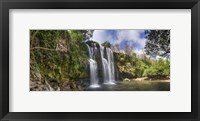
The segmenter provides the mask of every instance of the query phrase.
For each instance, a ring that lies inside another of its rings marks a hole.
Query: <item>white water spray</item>
[[[98,83],[99,83],[98,75],[97,70],[98,69],[97,66],[97,62],[95,60],[95,54],[94,56],[95,53],[94,52],[96,48],[95,46],[95,48],[91,47],[88,45],[87,45],[89,53],[89,57],[90,57],[89,61],[90,65],[90,86],[91,88],[95,88],[100,87]]]
[[[114,59],[112,50],[109,48],[105,48],[106,50],[107,60],[104,56],[104,47],[100,46],[100,50],[102,62],[103,73],[104,75],[104,84],[115,84],[115,74],[114,70],[115,72],[114,67]]]

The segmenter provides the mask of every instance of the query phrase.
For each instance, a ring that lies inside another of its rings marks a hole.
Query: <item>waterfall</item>
[[[102,69],[103,67],[102,71],[103,69],[104,83],[109,80],[108,71],[108,62],[104,57],[104,47],[100,46],[100,50],[102,62]]]
[[[115,84],[115,79],[114,64],[114,59],[112,50],[109,48],[105,48],[106,50],[107,59],[105,58],[104,57],[104,47],[100,46],[100,50],[102,62],[103,73],[104,77],[104,84]]]
[[[97,70],[98,69],[97,66],[97,62],[95,60],[95,50],[97,50],[95,43],[94,45],[96,47],[91,47],[88,45],[87,44],[90,60],[89,58],[90,70],[90,87],[94,88],[99,87],[99,83],[98,85],[99,82]]]
[[[90,87],[95,88],[100,87],[99,84],[98,71],[98,67],[97,62],[95,57],[100,56],[102,63],[103,82],[104,84],[108,84],[110,85],[115,84],[115,73],[114,62],[114,58],[112,50],[110,48],[106,48],[100,45],[100,48],[98,49],[96,45],[96,43],[89,43],[91,44],[86,44],[88,49],[89,56],[90,72]],[[97,55],[99,50],[100,49],[100,54],[99,56]]]
[[[107,55],[108,61],[108,69],[109,79],[108,83],[110,84],[114,84],[115,82],[115,74],[114,70],[115,72],[114,67],[114,58],[112,50],[110,48],[106,48]]]

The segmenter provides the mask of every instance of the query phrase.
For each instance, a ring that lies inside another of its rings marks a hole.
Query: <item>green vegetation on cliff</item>
[[[69,82],[72,83],[78,80],[88,78],[87,69],[88,62],[87,59],[88,58],[86,53],[87,48],[85,44],[83,44],[84,40],[83,39],[83,35],[80,31],[76,31],[70,30],[72,31],[58,30],[31,30],[30,33],[30,41],[31,39],[30,46],[30,78],[33,84],[31,89],[34,90],[34,88],[38,88],[38,86],[33,82],[37,82],[42,85],[42,84],[45,85],[52,82],[54,86],[52,87],[56,90],[59,86],[60,88],[63,83]],[[72,88],[76,88],[76,87],[69,85]],[[74,85],[76,84],[71,84]]]
[[[130,78],[130,79],[134,78],[147,77],[150,79],[168,79],[170,74],[170,63],[168,59],[165,60],[161,58],[157,60],[156,59],[152,59],[148,57],[144,54],[140,57],[137,57],[135,53],[133,51],[132,54],[128,55],[123,53],[114,53],[115,58],[116,66],[118,70],[119,80],[123,80],[126,78]]]

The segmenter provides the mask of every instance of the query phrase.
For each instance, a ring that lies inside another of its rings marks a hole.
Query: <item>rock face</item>
[[[94,53],[94,58],[96,62],[98,67],[97,68],[97,73],[100,85],[101,84],[103,83],[103,76],[102,63],[100,51],[100,48],[99,43],[98,43],[94,41],[87,41],[86,44],[90,46],[89,47],[93,48],[97,48],[93,50],[95,50]],[[89,68],[90,70],[89,66],[90,67],[88,64],[88,75],[90,75],[90,74]],[[88,58],[89,56],[89,52],[87,52],[88,54]]]
[[[103,83],[104,84],[115,84],[115,64],[113,52],[111,48],[105,46],[105,47],[94,41],[87,41],[86,43],[88,47],[89,55],[88,53],[90,65],[90,79],[91,85],[92,87],[96,87]]]
[[[36,49],[31,51],[30,68],[30,91],[50,91],[71,90],[82,90],[82,88],[80,88],[80,83],[79,81],[72,81],[67,77],[71,76],[69,74],[69,64],[70,66],[69,59],[69,55],[66,51],[48,50],[42,50]],[[83,79],[86,78],[87,78],[87,71],[83,72],[81,72],[83,75]],[[64,87],[63,85],[65,81],[65,83],[69,82],[68,87]],[[74,85],[79,85],[79,86],[72,86]]]
[[[123,79],[120,79],[119,74],[119,69],[117,65],[117,53],[115,52],[113,53],[115,62],[114,64],[115,68],[115,77],[116,81],[119,81]]]
[[[55,48],[57,49],[36,48],[31,50],[30,55],[31,59],[30,64],[30,90],[33,91],[60,91],[79,90],[83,90],[90,85],[91,80],[89,80],[90,73],[91,67],[90,69],[89,63],[85,63],[83,68],[82,66],[80,69],[80,65],[73,64],[74,62],[72,61],[77,61],[78,58],[74,59],[74,56],[70,56],[70,52],[68,51],[68,47],[65,47],[65,43],[66,44],[64,40],[60,40],[57,42],[61,43]],[[98,84],[102,84],[105,83],[109,84],[111,82],[105,82],[105,71],[107,75],[106,81],[111,81],[109,80],[115,81],[115,79],[118,74],[113,73],[115,72],[118,73],[117,66],[114,62],[114,58],[115,58],[111,49],[100,46],[98,42],[92,41],[88,41],[85,43],[83,43],[83,47],[84,46],[88,45],[91,49],[92,47],[92,52],[94,57],[92,58],[95,62],[97,66]],[[83,61],[88,61],[87,54],[86,57]],[[85,52],[85,54],[86,54],[87,49],[83,50],[80,50]],[[106,61],[106,67],[103,61],[104,61]],[[87,52],[88,56],[89,58],[89,52]],[[105,70],[105,66],[107,70],[107,73]],[[77,72],[75,72],[75,69],[76,69]],[[78,69],[75,68],[76,66]]]
[[[80,86],[84,87],[84,84],[80,83],[83,80],[88,82],[88,74],[87,72],[88,58],[86,54],[87,47],[84,40],[84,36],[83,31],[75,30],[31,30],[30,33],[30,91],[44,91],[48,90],[53,91],[66,90],[70,89],[71,90],[82,90]],[[63,86],[66,85],[66,87]]]
[[[34,81],[30,81],[30,91],[49,91],[49,89],[47,85],[43,84],[42,83],[38,81],[39,82]]]
[[[77,82],[79,83],[75,82],[66,82],[68,81],[63,82],[61,86],[60,85],[61,91],[82,91],[87,87],[89,86],[89,83],[87,83],[87,80],[84,80],[82,81]]]
[[[126,78],[122,81],[126,81],[130,82],[130,79]]]

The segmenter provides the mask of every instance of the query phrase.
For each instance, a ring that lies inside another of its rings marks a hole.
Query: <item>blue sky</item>
[[[145,43],[146,41],[144,31],[146,30],[95,30],[93,34],[93,40],[99,42],[101,44],[107,41],[111,43],[112,44],[118,44],[120,45],[120,49],[122,49],[123,50],[125,46],[125,43],[128,42],[128,44],[133,46],[134,50],[137,54],[142,54],[144,50]]]

